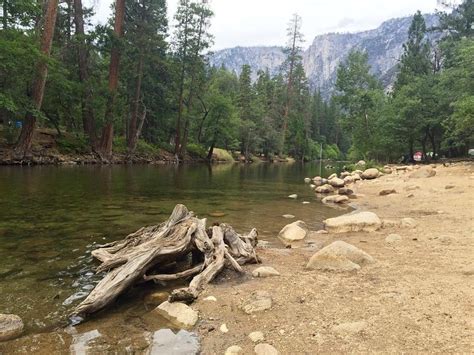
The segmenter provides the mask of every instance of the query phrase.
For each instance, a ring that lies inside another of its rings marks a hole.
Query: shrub
[[[193,157],[203,158],[201,159],[203,159],[207,157],[207,152],[205,148],[202,145],[191,143],[189,144],[188,144],[186,148],[189,155]]]
[[[63,135],[56,137],[56,143],[58,151],[63,154],[84,154],[90,152],[90,147],[88,142],[85,136],[79,136],[67,134],[63,134]]]

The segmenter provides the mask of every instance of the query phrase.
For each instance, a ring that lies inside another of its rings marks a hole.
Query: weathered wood
[[[100,310],[115,300],[119,295],[132,286],[143,282],[152,281],[159,283],[193,277],[188,287],[181,288],[173,291],[170,297],[170,301],[180,301],[191,302],[196,299],[203,288],[210,282],[226,267],[243,272],[241,265],[248,262],[258,263],[259,259],[254,248],[257,243],[257,232],[254,228],[247,236],[242,236],[235,232],[231,226],[224,224],[212,227],[212,230],[206,231],[206,220],[197,218],[183,205],[177,205],[167,222],[156,226],[144,227],[124,238],[126,239],[102,245],[91,254],[102,263],[97,269],[98,272],[109,271],[80,305],[74,310],[73,315],[83,316]],[[164,273],[170,271],[177,266],[180,259],[187,257],[192,260],[186,270],[177,272]],[[146,275],[150,270],[155,270],[155,275]]]

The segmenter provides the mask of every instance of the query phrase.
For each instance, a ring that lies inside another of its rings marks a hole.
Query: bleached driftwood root
[[[110,243],[102,246],[92,252],[93,256],[102,262],[97,271],[109,271],[96,286],[85,300],[77,306],[73,313],[74,315],[85,316],[101,309],[113,302],[117,297],[132,286],[136,284],[148,281],[163,282],[193,277],[188,287],[173,290],[169,301],[180,301],[191,302],[197,298],[201,290],[220,272],[226,267],[242,272],[242,265],[246,263],[258,263],[259,259],[255,250],[257,242],[257,232],[254,228],[247,236],[238,235],[229,225],[221,224],[206,231],[206,220],[197,218],[183,205],[178,204],[174,209],[169,219],[165,222],[157,226],[144,227],[129,235],[123,240]],[[175,265],[177,260],[192,254],[192,261],[188,269],[171,274],[163,273],[146,275],[149,271],[166,268]]]

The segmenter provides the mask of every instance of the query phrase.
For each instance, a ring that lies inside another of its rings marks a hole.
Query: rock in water
[[[385,238],[385,242],[389,243],[390,244],[398,242],[402,240],[401,236],[397,234],[390,234]]]
[[[250,333],[248,337],[250,338],[252,342],[256,343],[262,341],[264,341],[264,335],[263,333],[259,331],[255,331],[255,332]]]
[[[290,214],[284,214],[286,215],[282,215],[282,217],[287,219],[291,219],[295,218],[295,216]]]
[[[181,327],[187,328],[191,328],[197,323],[198,319],[198,313],[184,303],[176,302],[171,303],[166,301],[161,304],[155,309],[165,318]]]
[[[369,168],[371,169],[366,169],[362,174],[362,178],[365,179],[374,179],[378,177],[379,176],[379,172],[378,169],[374,168]]]
[[[231,346],[225,350],[225,355],[234,355],[241,354],[243,353],[243,349],[239,346],[233,345],[235,346]]]
[[[214,211],[209,213],[209,216],[218,218],[219,217],[223,217],[227,215],[225,212],[218,211]]]
[[[309,269],[313,269],[333,271],[352,271],[359,270],[361,265],[369,264],[374,262],[374,260],[370,255],[350,244],[340,241],[336,241],[319,251],[311,257],[306,267]]]
[[[273,276],[279,276],[280,274],[279,272],[272,267],[267,267],[263,266],[253,270],[252,275],[255,277],[261,277],[261,278]]]
[[[160,329],[154,333],[148,354],[153,355],[169,354],[178,355],[195,355],[200,354],[200,344],[198,336],[185,330],[180,330],[176,335],[169,329]]]
[[[320,186],[315,189],[315,192],[318,193],[325,194],[334,192],[335,188],[328,184],[326,184],[321,186]]]
[[[368,232],[372,232],[377,230],[381,227],[382,223],[378,216],[372,212],[359,212],[357,213],[349,214],[333,218],[327,219],[324,222],[325,228],[328,232],[333,233],[342,233],[364,231]]]
[[[272,306],[272,299],[269,293],[265,291],[254,291],[246,301],[244,301],[240,307],[245,313],[250,314],[270,309]]]
[[[285,226],[280,232],[278,236],[284,240],[284,241],[288,241],[291,242],[301,240],[305,238],[307,233],[307,229],[306,224],[302,221],[297,221],[292,223]]]
[[[264,343],[263,343],[255,346],[254,350],[256,355],[278,355],[279,353],[272,345]]]
[[[292,194],[288,196],[288,198],[293,199],[297,199],[298,197],[298,195],[296,194]]]
[[[322,202],[325,203],[336,203],[340,204],[345,203],[349,201],[349,197],[348,197],[344,195],[331,195],[333,196],[328,196],[324,198],[323,198]]]
[[[379,192],[380,197],[381,196],[384,196],[392,194],[395,194],[396,192],[396,190],[394,189],[384,189]]]
[[[344,187],[345,183],[344,180],[341,179],[336,177],[337,178],[330,179],[328,184],[334,187]]]
[[[22,334],[24,326],[22,319],[19,316],[11,314],[0,314],[0,341],[4,341],[16,338]]]
[[[304,181],[306,183],[310,183],[311,181],[311,179],[309,178],[305,178]]]

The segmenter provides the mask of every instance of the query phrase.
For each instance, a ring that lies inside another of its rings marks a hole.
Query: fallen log
[[[121,294],[135,284],[150,281],[161,283],[168,281],[193,277],[188,287],[174,290],[170,296],[170,302],[179,301],[191,302],[195,300],[203,288],[211,281],[226,267],[231,268],[239,272],[243,272],[241,265],[245,263],[256,263],[260,262],[255,250],[258,232],[254,229],[246,236],[242,236],[235,232],[231,226],[224,224],[214,226],[206,231],[206,220],[197,218],[183,205],[178,204],[167,221],[157,226],[144,227],[129,235],[125,239],[103,245],[92,252],[93,256],[102,262],[96,272],[107,272],[103,279],[99,282],[84,301],[77,306],[73,312],[73,316],[84,317],[105,307],[111,303]],[[184,258],[192,260],[188,269],[174,273],[160,273],[147,275],[148,271],[169,269],[170,265],[177,266],[176,261]]]

